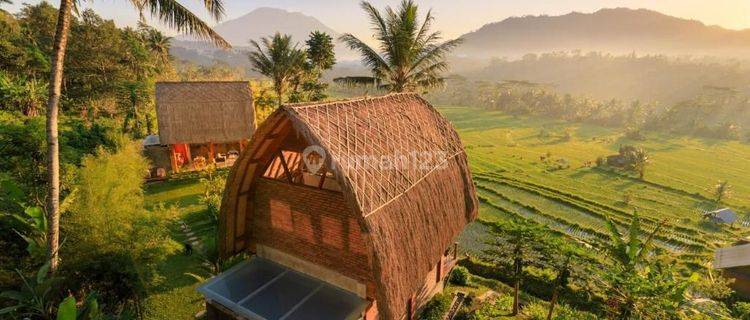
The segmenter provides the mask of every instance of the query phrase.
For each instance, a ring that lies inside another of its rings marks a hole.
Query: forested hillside
[[[750,82],[750,65],[743,60],[670,56],[662,55],[618,55],[596,52],[575,52],[528,54],[517,60],[494,59],[484,68],[457,72],[470,79],[491,81],[514,80],[522,80],[543,84],[557,92],[584,95],[598,99],[610,99],[614,98],[629,101],[636,100],[669,104],[692,98],[703,91],[707,87],[725,87],[745,93]]]
[[[708,55],[726,57],[744,57],[750,50],[750,30],[732,30],[719,27],[706,25],[699,21],[680,18],[645,9],[615,8],[605,8],[592,13],[572,12],[564,15],[554,16],[547,15],[514,17],[486,25],[461,37],[467,41],[458,53],[473,57],[511,57],[516,58],[528,53],[536,53],[577,50],[609,52],[619,54],[634,52],[642,54],[695,55],[699,56]]]

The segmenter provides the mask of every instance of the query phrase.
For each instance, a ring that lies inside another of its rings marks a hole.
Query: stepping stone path
[[[180,226],[180,228],[183,233],[185,237],[187,242],[191,244],[193,248],[193,251],[201,251],[203,248],[202,242],[199,239],[190,228],[184,221],[180,219],[178,222]]]

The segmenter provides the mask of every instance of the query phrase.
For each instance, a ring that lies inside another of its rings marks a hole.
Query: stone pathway
[[[202,251],[203,245],[199,238],[195,234],[185,222],[181,218],[178,222],[187,242],[191,244],[194,252],[197,251]]]

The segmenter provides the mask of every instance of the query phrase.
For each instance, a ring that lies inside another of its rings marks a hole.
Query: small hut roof
[[[220,234],[233,240],[233,223],[226,220],[242,214],[231,210],[237,210],[233,198],[250,185],[242,168],[249,168],[257,150],[263,150],[262,136],[279,132],[278,126],[290,125],[311,144],[320,146],[326,153],[326,162],[335,173],[346,200],[359,218],[369,246],[380,314],[385,319],[399,319],[404,315],[408,299],[420,288],[429,272],[465,226],[477,216],[478,203],[462,143],[452,125],[417,94],[393,94],[381,97],[311,104],[291,104],[278,109],[261,126],[230,175],[222,207],[222,220]]]
[[[722,222],[725,223],[731,223],[735,222],[738,218],[736,212],[731,209],[727,208],[723,208],[712,212],[716,217],[718,219]]]
[[[202,143],[213,142],[217,143],[237,141],[250,138],[255,128],[253,101],[252,95],[248,82],[241,81],[225,82],[161,82],[156,84],[156,102],[160,141],[163,144],[188,143]]]

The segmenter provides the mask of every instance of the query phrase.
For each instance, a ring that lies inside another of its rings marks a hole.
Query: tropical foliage
[[[314,31],[306,42],[307,49],[299,48],[290,35],[275,34],[272,38],[261,38],[262,45],[251,39],[251,46],[255,49],[249,53],[249,58],[254,70],[271,79],[278,101],[278,106],[283,103],[285,94],[291,91],[288,98],[289,102],[318,101],[326,98],[327,84],[321,82],[322,73],[332,68],[335,63],[334,48],[331,37],[324,32]]]
[[[448,69],[446,55],[454,48],[460,44],[461,40],[457,39],[442,42],[441,32],[434,32],[430,30],[435,18],[429,10],[421,21],[417,5],[411,0],[403,0],[397,9],[387,7],[382,13],[369,2],[362,2],[361,7],[366,13],[375,32],[374,36],[380,47],[373,48],[352,34],[344,34],[339,38],[351,48],[362,55],[362,62],[371,70],[372,78],[339,78],[338,82],[348,82],[369,83],[393,92],[418,91],[436,87],[443,83],[442,73]]]

